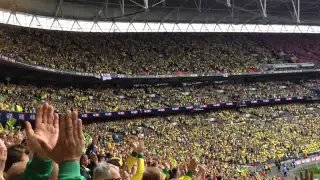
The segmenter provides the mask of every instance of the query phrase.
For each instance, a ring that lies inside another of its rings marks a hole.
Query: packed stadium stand
[[[214,104],[222,102],[228,102],[246,100],[254,100],[272,98],[276,98],[300,96],[312,96],[315,92],[311,90],[309,82],[296,84],[292,82],[270,82],[249,84],[229,85],[198,85],[179,87],[148,87],[142,88],[120,89],[113,88],[103,89],[89,89],[65,88],[39,87],[28,85],[29,86],[10,85],[0,84],[1,89],[0,94],[1,99],[0,108],[7,111],[16,111],[16,107],[20,107],[20,112],[24,112],[35,113],[34,103],[43,101],[53,103],[59,112],[63,112],[64,109],[77,108],[79,112],[105,112],[144,109],[157,108],[174,107],[195,105]]]
[[[227,34],[167,34],[169,33],[146,34],[86,34],[66,32],[60,32],[37,30],[30,30],[22,28],[10,27],[5,26],[1,28],[1,43],[6,45],[0,49],[3,54],[25,63],[35,65],[80,72],[106,73],[151,75],[162,74],[182,74],[187,73],[248,72],[249,69],[259,71],[259,65],[276,63],[270,50],[262,47],[256,42],[244,35],[238,34],[231,35]]]
[[[320,124],[319,35],[309,33],[320,33],[317,3],[310,0],[286,2],[272,0],[248,1],[214,1],[197,0],[193,1],[111,0],[104,1],[96,0],[63,0],[57,1],[17,0],[13,2],[0,2],[0,180],[40,180],[44,179],[57,180],[240,180],[291,180],[296,176],[288,171],[303,164],[316,163],[320,160]],[[301,176],[301,180],[312,180],[320,175],[315,172]]]

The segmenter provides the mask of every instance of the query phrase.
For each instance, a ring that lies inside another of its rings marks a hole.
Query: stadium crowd
[[[202,113],[189,113],[171,116],[137,118],[128,120],[89,123],[82,126],[82,121],[78,119],[78,113],[91,112],[103,112],[208,104],[233,101],[313,95],[312,86],[318,87],[317,81],[275,81],[241,84],[219,84],[213,85],[193,84],[176,87],[155,87],[141,86],[133,88],[97,88],[83,89],[72,87],[43,87],[32,85],[0,84],[0,110],[36,113],[34,130],[27,121],[23,131],[13,127],[6,128],[0,127],[0,179],[15,179],[38,180],[46,179],[79,180],[158,180],[170,179],[175,180],[258,179],[266,175],[257,168],[248,168],[251,164],[269,166],[275,160],[282,160],[288,158],[299,158],[301,153],[306,155],[319,150],[320,146],[320,104],[298,104],[271,106],[255,108],[243,108]],[[293,40],[289,38],[278,38],[274,35],[261,36],[260,43],[249,36],[237,34],[124,34],[87,34],[24,29],[17,27],[0,26],[0,53],[11,57],[23,63],[80,72],[131,74],[161,74],[210,73],[225,72],[232,73],[254,71],[259,71],[259,64],[278,63],[275,59],[272,51],[282,51],[305,61],[318,62],[318,44],[312,39],[304,39],[299,36]],[[261,41],[274,49],[270,50],[260,45]],[[63,113],[60,118],[55,112]]]
[[[265,163],[268,167],[271,160],[292,157],[298,158],[300,153],[308,154],[317,151],[320,147],[319,130],[320,110],[318,104],[301,104],[227,110],[196,114],[189,114],[161,117],[141,118],[128,120],[94,123],[82,126],[82,121],[78,120],[77,111],[67,111],[60,117],[54,113],[53,107],[46,103],[38,106],[34,130],[27,121],[24,133],[17,129],[1,129],[0,154],[0,175],[8,179],[24,179],[28,180],[53,179],[93,180],[112,179],[132,180],[179,179],[187,180],[196,179],[263,179],[263,173],[258,169],[248,168],[248,164],[260,164]]]
[[[265,48],[245,35],[237,34],[173,34],[175,33],[152,34],[89,34],[39,30],[16,27],[2,26],[0,29],[0,53],[15,59],[15,60],[29,64],[80,72],[108,73],[125,74],[171,74],[196,73],[200,74],[207,73],[227,72],[229,73],[255,71],[259,71],[259,64],[275,63],[274,57],[271,51]]]
[[[311,96],[313,92],[310,89],[310,81],[296,83],[288,81],[274,81],[272,82],[260,82],[249,84],[236,84],[232,85],[228,84],[206,85],[187,85],[179,87],[143,87],[129,88],[89,89],[49,87],[40,87],[28,85],[0,84],[0,110],[35,113],[35,106],[40,102],[49,102],[53,104],[59,112],[63,112],[64,109],[77,108],[79,112],[103,112],[157,108],[195,105],[212,104],[223,102],[246,100],[253,100],[265,98],[275,98],[299,96]]]

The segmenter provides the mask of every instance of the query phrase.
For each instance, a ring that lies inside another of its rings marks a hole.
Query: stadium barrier
[[[259,106],[273,104],[277,103],[282,104],[280,103],[302,102],[306,102],[313,99],[305,96],[295,96],[297,97],[277,98],[253,100],[240,101],[228,102],[224,102],[215,104],[197,105],[190,106],[174,107],[161,108],[149,109],[131,110],[114,112],[87,113],[79,114],[79,118],[84,119],[89,119],[102,118],[106,119],[128,117],[146,115],[162,115],[171,113],[188,112],[193,112],[210,110],[217,109],[215,110],[226,108],[232,108],[248,106]],[[6,111],[0,111],[0,121],[3,122],[13,118],[21,121],[26,120],[35,120],[35,114],[29,113],[10,112]]]

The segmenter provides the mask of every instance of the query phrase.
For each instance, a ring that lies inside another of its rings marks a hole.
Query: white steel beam
[[[226,0],[226,4],[228,7],[232,7],[231,6],[230,0]]]
[[[298,23],[300,23],[300,0],[292,0],[292,4],[294,12],[294,16],[295,16],[297,24]]]
[[[108,10],[109,4],[109,0],[106,0],[105,4],[105,8],[104,15],[106,19],[108,16]]]
[[[201,12],[202,0],[199,0],[198,8],[198,12]]]
[[[165,0],[160,0],[160,1],[152,5],[151,7],[154,7],[161,3],[165,4]]]
[[[173,9],[166,14],[161,20],[161,24],[162,23],[170,17],[174,12],[178,10],[178,8],[175,8]]]
[[[300,23],[300,0],[297,0],[298,6],[297,18],[297,22]]]
[[[260,1],[261,11],[262,9],[262,14],[264,18],[267,17],[266,10],[266,1],[268,0],[258,0]]]
[[[144,0],[145,9],[148,10],[149,9],[148,0]]]
[[[120,9],[121,11],[121,15],[124,16],[124,0],[119,0]]]
[[[143,7],[141,8],[146,8],[146,7],[138,3],[133,0],[128,0],[130,1],[138,6]],[[145,4],[145,1],[149,2],[147,1],[149,0],[145,0],[144,1]]]
[[[60,0],[58,6],[57,6],[55,14],[55,17],[56,19],[59,13],[60,11],[61,13],[61,7],[63,3],[64,0]]]

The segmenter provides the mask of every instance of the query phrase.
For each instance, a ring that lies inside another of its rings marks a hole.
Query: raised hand
[[[122,179],[123,180],[130,180],[130,177],[128,172],[124,170],[120,170],[120,175]]]
[[[71,161],[79,161],[82,153],[82,150],[84,146],[84,142],[82,126],[82,122],[78,117],[78,112],[72,112],[69,110],[64,114],[63,114],[61,119],[60,121],[59,132],[59,136],[58,141],[52,152],[49,152],[50,157],[57,163],[60,164],[64,162]]]
[[[202,166],[199,166],[199,172],[204,173],[206,173],[206,167],[204,165],[200,165]]]
[[[0,180],[4,180],[3,174],[5,167],[7,156],[7,149],[5,144],[1,139],[0,142]]]
[[[187,167],[188,171],[193,172],[194,173],[197,167],[197,163],[195,159],[191,159],[191,160],[188,165]]]
[[[29,147],[29,149],[39,156],[40,158],[47,159],[49,158],[47,154],[47,153],[52,151],[55,146],[56,146],[59,134],[59,117],[57,113],[54,113],[54,108],[48,104],[46,102],[45,104],[38,106],[37,111],[36,109],[35,129],[33,130],[31,125],[27,120],[25,126],[26,124],[27,143]]]
[[[140,139],[139,144],[137,147],[136,152],[139,154],[143,154],[144,152],[144,142],[145,141],[141,140]]]
[[[305,177],[304,177],[302,172],[300,172],[300,180],[313,180],[313,172],[312,170],[310,174],[308,173],[308,169],[305,169]],[[298,178],[296,175],[295,180],[298,180]]]
[[[169,162],[164,162],[163,165],[166,170],[170,170],[171,168],[171,167]]]

